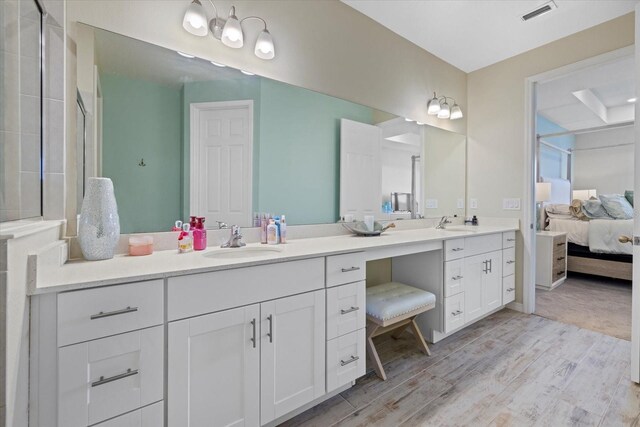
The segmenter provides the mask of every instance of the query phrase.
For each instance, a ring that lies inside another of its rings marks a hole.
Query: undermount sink
[[[230,259],[241,258],[248,258],[269,255],[273,255],[282,252],[283,249],[279,247],[267,246],[246,246],[239,248],[228,248],[212,250],[203,254],[203,256],[210,258]]]

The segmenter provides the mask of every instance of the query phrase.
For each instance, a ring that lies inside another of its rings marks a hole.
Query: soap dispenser
[[[196,217],[196,223],[195,228],[193,231],[193,242],[194,250],[199,251],[206,249],[207,245],[207,234],[206,229],[204,225],[205,219],[204,217]]]

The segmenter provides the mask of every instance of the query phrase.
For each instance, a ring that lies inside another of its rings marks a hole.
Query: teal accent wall
[[[254,120],[253,127],[254,131],[253,152],[253,211],[258,211],[257,207],[259,198],[258,173],[260,150],[260,125],[261,121],[260,100],[260,93],[261,77],[248,78],[185,83],[183,87],[183,133],[182,160],[183,168],[182,201],[183,217],[188,218],[190,214],[189,210],[190,178],[190,104],[204,102],[217,102],[243,100],[254,100]],[[215,223],[210,221],[211,225]]]
[[[261,92],[261,113],[259,171],[259,211],[286,215],[288,224],[332,223],[339,218],[340,119],[344,118],[365,123],[373,123],[373,109],[357,104],[271,80],[262,79]]]
[[[117,201],[122,233],[162,231],[170,229],[176,219],[180,218],[181,149],[182,127],[180,118],[182,113],[181,92],[179,88],[168,87],[146,81],[130,79],[115,75],[102,73],[100,77],[103,96],[103,176],[112,178]],[[137,166],[142,157],[147,166]]]
[[[551,148],[541,145],[538,160],[540,168],[540,173],[541,177],[570,179],[572,178],[566,176],[567,172],[566,168],[567,160],[567,155]],[[541,135],[565,131],[568,130],[547,119],[539,114],[536,115],[536,133]],[[560,148],[567,149],[574,148],[575,144],[575,135],[566,135],[564,136],[554,137],[544,139],[548,142]]]

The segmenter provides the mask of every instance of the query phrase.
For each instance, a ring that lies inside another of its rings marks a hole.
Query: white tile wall
[[[44,112],[46,119],[44,141],[45,174],[52,173],[64,173],[64,156],[65,152],[64,135],[64,104],[62,100],[44,99]]]
[[[44,173],[44,220],[64,219],[65,215],[65,200],[64,196],[65,192],[65,173]]]

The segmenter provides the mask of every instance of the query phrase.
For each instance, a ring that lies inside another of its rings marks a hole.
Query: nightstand
[[[567,233],[563,232],[543,231],[539,231],[536,237],[536,287],[548,290],[555,288],[565,281],[567,274]]]

